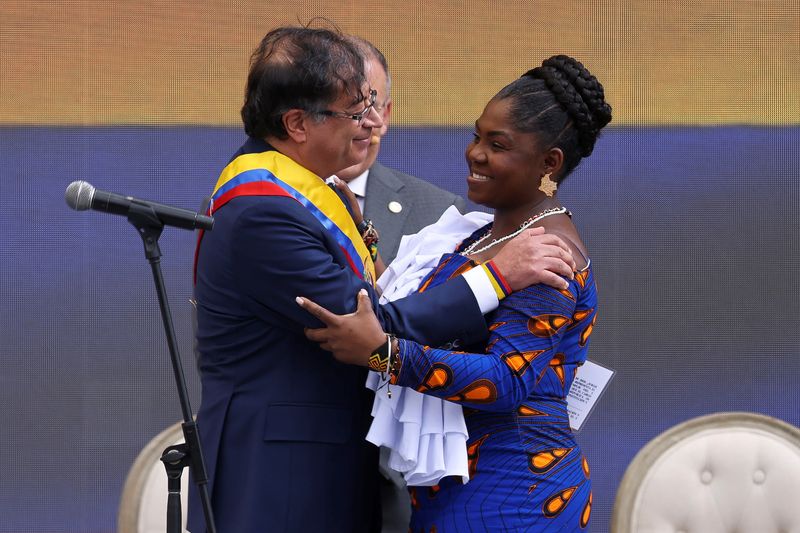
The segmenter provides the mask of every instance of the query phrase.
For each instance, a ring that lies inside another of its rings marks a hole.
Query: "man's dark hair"
[[[344,94],[353,96],[353,104],[363,100],[362,88],[365,82],[364,61],[358,49],[341,34],[330,29],[301,27],[282,27],[270,31],[263,39],[251,56],[244,103],[241,113],[246,133],[252,137],[263,139],[270,135],[284,140],[288,136],[282,121],[282,115],[291,109],[303,109],[312,112],[324,109]]]
[[[516,130],[536,134],[545,149],[552,147],[560,148],[564,154],[564,163],[559,176],[552,177],[556,181],[561,181],[578,166],[581,159],[590,155],[601,129],[612,120],[611,107],[605,102],[603,85],[578,61],[563,54],[546,59],[542,65],[527,72],[520,78],[504,88],[495,96],[494,100],[511,99],[510,118]]]

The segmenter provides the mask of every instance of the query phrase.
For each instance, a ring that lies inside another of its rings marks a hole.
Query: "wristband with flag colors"
[[[512,292],[510,287],[492,260],[482,263],[481,267],[486,273],[492,285],[499,300],[502,300]]]

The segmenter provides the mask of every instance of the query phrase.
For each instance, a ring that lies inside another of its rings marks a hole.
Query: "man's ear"
[[[284,113],[282,117],[283,126],[291,139],[298,144],[304,143],[307,139],[308,130],[307,129],[309,118],[305,111],[298,109],[291,109]]]
[[[381,127],[380,134],[381,137],[387,133],[389,125],[391,119],[392,109],[392,101],[390,98],[386,103],[382,112],[382,116],[383,126]]]

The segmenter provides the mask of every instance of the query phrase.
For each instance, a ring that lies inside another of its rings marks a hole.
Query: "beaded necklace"
[[[510,234],[498,239],[493,239],[489,244],[477,249],[475,248],[485,241],[491,234],[491,229],[483,236],[475,241],[460,253],[462,256],[478,254],[483,252],[500,243],[510,239],[518,235],[533,224],[546,217],[558,214],[569,213],[565,207],[547,209],[532,217],[523,222],[518,229]]]

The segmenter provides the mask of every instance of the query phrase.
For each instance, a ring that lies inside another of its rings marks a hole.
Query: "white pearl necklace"
[[[500,243],[510,239],[518,235],[533,224],[546,217],[558,214],[568,213],[565,207],[547,209],[523,222],[518,229],[510,234],[498,239],[493,239],[489,244],[478,249],[475,248],[484,241],[491,235],[491,230],[483,236],[475,241],[460,253],[463,255],[472,255],[481,253]]]

